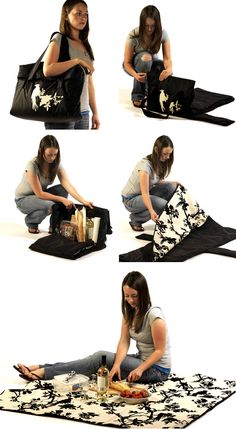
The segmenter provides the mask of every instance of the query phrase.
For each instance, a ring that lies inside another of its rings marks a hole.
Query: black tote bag
[[[66,72],[60,75],[51,77],[45,77],[43,73],[43,62],[41,61],[46,49],[35,64],[20,65],[18,74],[16,87],[10,114],[16,117],[23,119],[47,122],[59,123],[74,122],[80,118],[80,98],[84,82],[84,77],[86,72],[80,65],[76,65]],[[65,61],[70,59],[68,41],[65,35],[62,35],[59,61]],[[50,39],[56,34],[54,32]]]
[[[167,118],[171,115],[178,116],[182,117],[190,114],[190,107],[193,100],[194,94],[194,89],[195,81],[193,80],[185,79],[173,76],[170,76],[166,79],[162,81],[159,80],[156,75],[151,74],[149,78],[148,85],[148,96],[146,102],[146,106],[145,113],[148,115],[149,112],[155,112],[160,114],[156,117]]]

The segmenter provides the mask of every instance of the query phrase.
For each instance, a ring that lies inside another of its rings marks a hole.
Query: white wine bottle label
[[[104,377],[98,376],[97,379],[97,390],[101,392],[102,391],[106,391],[106,390],[108,386],[108,382],[106,377]]]

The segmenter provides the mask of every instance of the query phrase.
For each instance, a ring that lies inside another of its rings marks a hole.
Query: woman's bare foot
[[[22,364],[17,364],[19,365],[13,367],[25,378],[25,379],[30,380],[44,379],[45,373],[44,368],[40,368],[39,365],[32,365],[28,367]]]

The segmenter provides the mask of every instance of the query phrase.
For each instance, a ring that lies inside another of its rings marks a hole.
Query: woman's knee
[[[145,51],[146,52],[142,52],[135,55],[133,59],[133,63],[135,70],[139,72],[143,72],[147,73],[151,70],[153,62],[153,58],[151,54],[150,53]]]
[[[95,352],[91,357],[93,361],[95,367],[96,365],[98,369],[99,365],[100,366],[102,360],[102,356],[104,355],[106,356],[106,360],[108,368],[111,368],[113,364],[115,355],[114,353],[107,351],[102,350]]]

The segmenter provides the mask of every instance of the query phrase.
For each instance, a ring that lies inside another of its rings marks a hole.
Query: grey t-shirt
[[[80,50],[74,46],[70,38],[67,38],[69,45],[69,55],[71,59],[77,58],[78,57],[83,60],[92,63],[92,60],[89,55],[88,52]],[[89,98],[88,83],[89,75],[85,73],[85,78],[83,88],[80,99],[81,105],[81,113],[84,113],[89,111]],[[57,43],[59,48],[60,48],[62,35],[60,33],[56,33],[53,37],[54,38],[51,39]]]
[[[155,172],[151,163],[147,158],[144,158],[138,162],[134,168],[126,184],[122,190],[122,195],[125,197],[132,197],[136,195],[140,195],[141,193],[140,182],[139,173],[140,171],[144,171],[148,173],[149,177],[149,190],[159,182],[160,180],[159,176]]]
[[[135,54],[140,52],[144,50],[147,50],[148,52],[148,49],[143,47],[140,43],[138,38],[139,30],[139,26],[131,31],[130,32],[127,38],[127,40],[130,46],[133,50]],[[167,30],[163,30],[162,33],[161,45],[162,45],[169,40],[169,37],[167,32],[165,31]],[[155,56],[157,58],[158,51],[157,53],[156,51]]]
[[[139,353],[139,357],[144,361],[155,351],[154,343],[153,342],[151,330],[151,326],[154,320],[158,318],[165,320],[161,307],[152,306],[147,312],[144,318],[143,324],[140,332],[136,333],[133,328],[129,329],[129,333],[131,338],[136,341],[136,345]],[[168,329],[167,330],[166,349],[163,355],[160,360],[155,363],[157,365],[163,368],[167,369],[171,369],[171,359],[170,342],[169,338]]]
[[[32,188],[27,179],[27,172],[29,171],[33,173],[38,176],[40,183],[42,187],[43,191],[46,191],[47,187],[53,183],[50,179],[45,177],[40,173],[39,168],[36,162],[36,158],[34,158],[28,162],[26,166],[21,180],[15,191],[15,196],[17,199],[20,198],[30,195],[34,195]],[[60,164],[58,168],[58,172],[62,169],[62,165]]]

